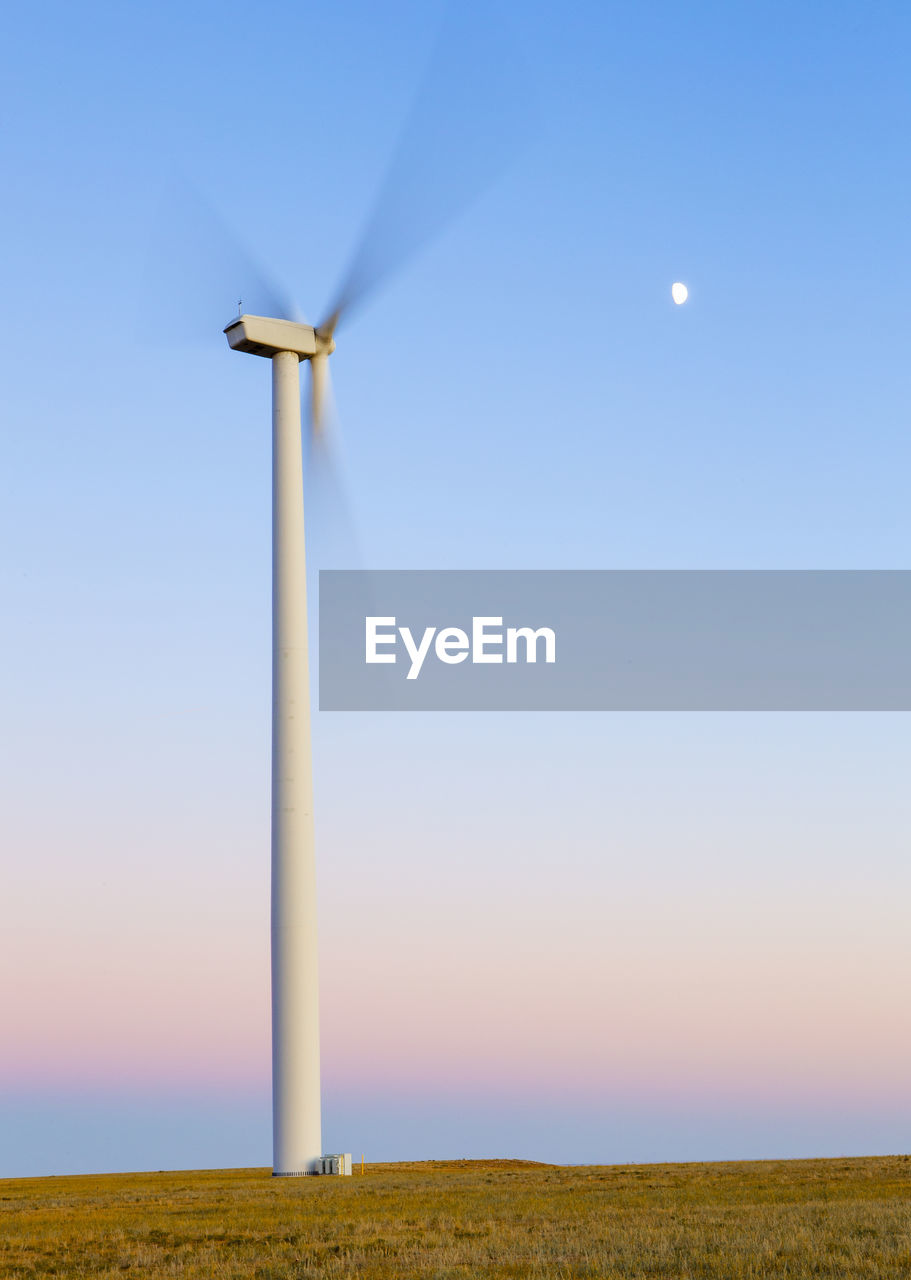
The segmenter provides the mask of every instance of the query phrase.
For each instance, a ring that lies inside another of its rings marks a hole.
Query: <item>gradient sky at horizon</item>
[[[242,12],[214,5],[53,3],[7,16],[2,66],[3,420],[0,433],[2,881],[0,903],[0,1174],[268,1163],[269,387],[265,363],[229,353],[220,332],[248,279],[192,197],[173,194],[180,173],[316,319],[337,285],[434,47],[442,6],[345,0],[321,11],[279,2]],[[332,359],[345,471],[364,562],[375,568],[909,568],[911,196],[907,159],[911,12],[897,3],[725,5],[505,3],[500,16],[517,43],[501,85],[532,126],[504,172],[353,319]],[[326,1147],[385,1159],[478,1154],[589,1162],[885,1152],[911,1149],[907,994],[911,723],[905,715],[315,715]],[[464,137],[483,145],[497,133],[478,67],[460,62]],[[313,568],[334,562],[343,533],[319,510],[311,522]],[[474,4],[458,7],[470,38],[486,37]],[[691,288],[684,308],[669,299],[676,278]]]

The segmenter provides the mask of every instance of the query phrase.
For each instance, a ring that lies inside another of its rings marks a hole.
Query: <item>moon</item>
[[[688,297],[688,290],[686,285],[681,282],[674,282],[671,287],[671,293],[674,303],[678,305],[685,303]]]

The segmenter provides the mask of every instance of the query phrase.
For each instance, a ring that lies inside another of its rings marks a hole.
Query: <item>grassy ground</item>
[[[849,1160],[568,1168],[509,1161],[373,1165],[364,1177],[272,1180],[264,1169],[0,1181],[0,1277],[115,1277],[259,1277],[270,1280],[298,1277],[541,1277],[681,1277],[731,1280],[748,1277],[904,1278],[911,1276],[911,1156]]]

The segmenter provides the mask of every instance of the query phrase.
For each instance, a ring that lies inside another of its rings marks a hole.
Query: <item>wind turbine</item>
[[[421,88],[417,95],[336,302],[321,325],[313,327],[286,316],[237,315],[224,329],[230,348],[272,360],[272,553],[273,557],[272,652],[272,897],[271,901],[273,1152],[273,1176],[297,1176],[319,1172],[322,1155],[315,865],[299,363],[310,364],[310,430],[317,440],[324,429],[328,396],[328,362],[338,321],[491,183],[516,148],[516,133],[527,134],[528,120],[502,76],[503,67],[514,60],[512,41],[497,41],[489,10],[485,9],[484,42],[479,44],[477,23],[453,4]],[[481,96],[486,111],[475,137],[463,125]]]

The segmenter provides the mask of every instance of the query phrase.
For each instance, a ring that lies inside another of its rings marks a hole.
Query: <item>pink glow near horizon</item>
[[[577,911],[572,930],[547,933],[545,903],[531,903],[512,923],[467,905],[458,931],[442,932],[431,914],[419,922],[404,913],[397,926],[367,910],[344,920],[346,946],[331,945],[340,928],[330,896],[323,933],[322,969],[324,1080],[334,1088],[466,1092],[488,1096],[763,1097],[783,1100],[904,1097],[911,1030],[894,1012],[901,1006],[903,934],[898,906],[874,928],[848,927],[843,914],[795,902],[769,932],[771,902],[727,903],[681,913],[672,898],[654,898],[647,918],[630,899],[608,911],[591,906]],[[58,919],[58,948],[31,953],[27,979],[5,993],[6,1046],[0,1068],[2,1081],[51,1087],[103,1085],[269,1087],[268,957],[261,919],[239,915],[232,938],[218,921],[162,939],[149,921],[87,937]]]

